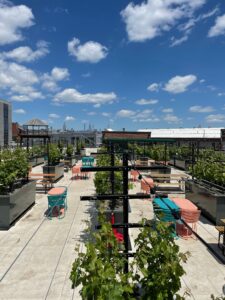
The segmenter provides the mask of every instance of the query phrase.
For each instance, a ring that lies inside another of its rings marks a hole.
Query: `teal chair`
[[[164,199],[159,198],[155,198],[153,201],[153,209],[155,217],[155,219],[157,219],[163,222],[170,224],[169,226],[172,228],[172,235],[174,238],[178,238],[177,234],[176,233],[176,225],[180,215],[180,208],[168,198],[162,198]]]
[[[94,162],[94,158],[90,156],[91,157],[82,157],[82,166],[90,166],[88,167],[93,166]]]
[[[64,194],[60,195],[48,195],[48,218],[51,219],[52,219],[53,215],[53,212],[58,211],[58,218],[60,219],[65,217],[65,213],[67,208],[66,197],[66,195]],[[64,212],[62,216],[60,214],[60,209],[63,208],[64,208],[63,212]]]
[[[67,201],[67,196],[68,188],[65,186],[58,186],[56,187],[63,188],[65,189],[65,193],[64,191],[63,195],[65,203],[65,208],[67,209],[68,208]]]

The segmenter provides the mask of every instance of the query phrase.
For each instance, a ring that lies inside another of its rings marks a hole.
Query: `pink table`
[[[75,176],[80,176],[81,170],[81,165],[75,165],[77,166],[73,166],[72,171],[72,175]]]
[[[62,194],[67,190],[63,187],[55,187],[53,188],[48,191],[48,195],[52,195],[50,196],[57,195],[61,195]]]
[[[184,211],[190,211],[190,212],[198,210],[198,207],[191,202],[190,200],[182,198],[170,198],[176,205],[180,207],[181,211],[181,218],[183,217],[185,221],[184,214],[183,216]],[[189,237],[192,235],[192,231],[185,226],[184,224],[180,224],[178,222],[176,227],[178,235],[183,236]]]

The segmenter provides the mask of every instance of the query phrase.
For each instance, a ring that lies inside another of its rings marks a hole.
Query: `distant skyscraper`
[[[0,146],[6,146],[11,145],[12,139],[12,107],[10,103],[6,101],[2,100],[0,100]]]

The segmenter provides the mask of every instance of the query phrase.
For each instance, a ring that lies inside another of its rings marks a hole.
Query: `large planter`
[[[211,221],[215,224],[220,225],[221,225],[220,219],[224,218],[225,216],[225,192],[219,190],[211,186],[195,180],[190,180],[185,182],[186,198],[190,200],[195,204],[202,210],[202,214]]]
[[[171,168],[167,166],[160,164],[153,164],[150,166],[155,168],[153,169],[151,169],[151,173],[154,174],[170,174],[171,172]]]
[[[169,164],[177,168],[184,170],[188,170],[190,165],[191,165],[190,160],[180,159],[178,159],[174,158],[176,159],[171,159],[169,162]]]
[[[10,225],[16,221],[25,211],[35,203],[36,183],[35,181],[30,181],[24,185],[20,188],[16,189],[13,193],[6,195],[0,195],[0,229],[9,229]]]
[[[40,165],[40,164],[44,163],[44,156],[39,156],[41,157],[36,157],[36,165]]]
[[[123,205],[122,200],[118,201],[118,202],[116,206],[113,210],[114,215],[115,219],[115,223],[119,223],[122,224],[123,222]],[[105,216],[107,221],[110,222],[111,220],[112,209],[111,209],[110,205],[110,201],[104,201],[105,206],[104,211]],[[128,201],[128,211],[130,214],[131,210],[130,205]],[[121,233],[123,233],[123,229],[119,228],[116,230]]]
[[[59,180],[60,178],[64,176],[64,163],[60,163],[54,166],[50,166],[48,165],[43,166],[43,173],[46,174],[55,174],[54,178],[53,179],[54,182]]]

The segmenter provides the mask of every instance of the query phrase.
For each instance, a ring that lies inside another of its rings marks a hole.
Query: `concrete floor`
[[[7,231],[0,231],[0,300],[27,299],[80,299],[79,293],[79,289],[72,290],[69,278],[72,264],[76,256],[75,247],[78,243],[81,250],[84,246],[85,236],[84,230],[86,226],[84,219],[89,221],[97,215],[92,202],[80,202],[80,195],[90,195],[94,193],[93,174],[89,180],[71,180],[71,170],[54,186],[64,185],[68,186],[68,207],[65,218],[62,219],[54,218],[50,220],[45,217],[45,212],[47,208],[47,194],[36,193],[36,204],[13,226]],[[210,299],[211,294],[218,296],[222,294],[222,288],[225,283],[225,268],[200,241],[192,239],[185,240],[180,238],[177,242],[182,252],[191,251],[191,256],[184,266],[186,273],[182,279],[182,287],[181,294],[187,290],[191,293],[186,299]],[[153,218],[153,212],[152,205],[150,200],[130,200],[131,213],[129,217],[131,222],[138,222],[142,217]],[[203,218],[198,224],[198,233],[213,247],[220,252],[217,248],[217,232],[212,224]],[[130,229],[131,245],[138,233],[138,229]],[[140,182],[136,182],[131,193],[140,192]],[[34,172],[38,172],[40,167],[36,167]]]

